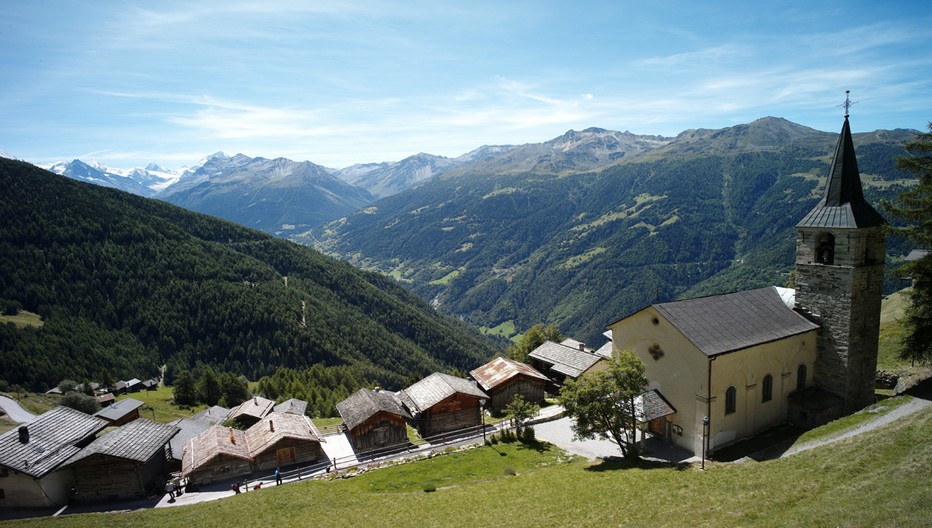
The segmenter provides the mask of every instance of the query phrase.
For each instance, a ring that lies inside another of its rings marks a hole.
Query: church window
[[[816,253],[815,257],[817,262],[821,264],[830,265],[834,264],[835,240],[834,234],[826,233],[821,233],[816,238]]]
[[[762,402],[771,401],[772,397],[773,383],[773,376],[769,374],[763,378],[762,389]]]
[[[648,352],[654,360],[658,360],[664,356],[664,352],[658,344],[654,343],[648,348]]]
[[[736,412],[736,399],[737,391],[734,386],[730,386],[726,391],[725,398],[725,414],[730,414]]]
[[[797,374],[797,390],[800,390],[806,387],[807,369],[806,364],[801,364],[798,369]]]

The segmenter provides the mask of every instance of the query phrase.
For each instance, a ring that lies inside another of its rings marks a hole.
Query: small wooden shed
[[[104,420],[111,426],[121,426],[139,418],[139,407],[145,404],[141,401],[131,398],[128,398],[115,402],[95,413],[94,416]]]
[[[321,457],[320,435],[308,417],[290,413],[271,413],[245,431],[246,440],[252,462],[252,471],[261,471],[283,466],[313,462]]]
[[[441,373],[434,373],[398,393],[400,399],[413,418],[414,426],[423,438],[447,432],[481,425],[480,401],[489,397],[471,381]]]
[[[348,439],[356,453],[404,443],[408,441],[406,423],[412,417],[404,408],[397,394],[379,389],[373,390],[363,388],[337,404],[336,408],[343,419]]]
[[[525,401],[537,404],[543,403],[545,396],[545,387],[548,381],[547,377],[529,365],[501,357],[498,357],[469,373],[489,396],[488,409],[493,412],[501,412],[513,399],[515,395],[521,395]]]
[[[179,429],[174,426],[139,418],[95,440],[67,463],[73,471],[77,501],[96,501],[141,498],[153,493],[162,491],[167,473],[167,459],[166,446]]]

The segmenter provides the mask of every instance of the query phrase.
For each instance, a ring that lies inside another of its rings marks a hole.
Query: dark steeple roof
[[[846,114],[842,130],[835,151],[823,199],[797,225],[797,227],[857,228],[875,227],[887,224],[884,219],[864,198],[848,119]]]

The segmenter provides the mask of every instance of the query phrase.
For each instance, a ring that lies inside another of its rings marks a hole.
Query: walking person
[[[165,488],[168,493],[170,498],[168,502],[175,502],[175,484],[173,480],[170,480],[166,483]]]
[[[281,468],[277,467],[274,474],[275,475],[276,485],[278,485],[282,484],[282,479],[280,469]]]

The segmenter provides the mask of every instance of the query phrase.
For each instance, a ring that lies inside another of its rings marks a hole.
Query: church
[[[632,350],[645,364],[649,391],[655,392],[668,403],[666,416],[652,416],[646,426],[651,433],[697,454],[710,452],[788,421],[806,425],[817,425],[873,404],[885,257],[885,219],[864,199],[847,112],[821,200],[796,226],[795,290],[773,287],[650,305],[609,325],[615,351]]]

